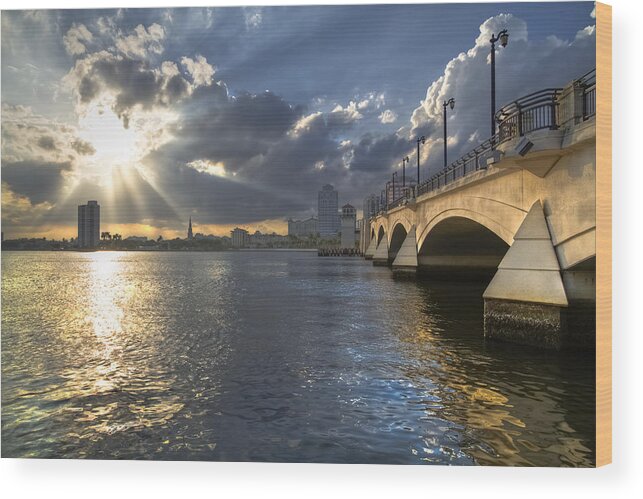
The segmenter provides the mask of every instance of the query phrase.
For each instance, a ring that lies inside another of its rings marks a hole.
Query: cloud
[[[206,58],[198,54],[195,59],[187,57],[182,57],[181,62],[191,76],[195,85],[210,85],[212,82],[212,78],[216,70],[208,63]]]
[[[258,28],[261,24],[263,19],[262,12],[261,8],[244,8],[243,11],[246,27],[249,30]]]
[[[186,164],[186,166],[193,169],[198,172],[205,173],[209,175],[218,176],[226,176],[225,166],[221,162],[215,163],[209,160],[203,160],[199,159],[190,162]]]
[[[382,124],[389,124],[394,123],[397,121],[398,115],[393,111],[389,109],[384,110],[379,116],[379,119]]]
[[[509,32],[509,43],[506,48],[496,47],[496,101],[498,107],[529,93],[545,88],[562,86],[595,67],[595,34],[592,26],[581,30],[571,41],[552,36],[536,41],[529,41],[527,23],[511,14],[499,14],[483,22],[473,47],[448,62],[442,75],[429,85],[425,97],[413,112],[410,121],[409,140],[421,135],[427,136],[427,144],[422,151],[422,162],[427,162],[432,172],[441,167],[437,150],[442,147],[442,102],[452,97],[456,100],[455,110],[449,112],[449,157],[453,160],[472,149],[491,135],[489,106],[490,96],[489,69],[490,36],[506,28]]]
[[[96,151],[92,144],[88,142],[81,139],[74,139],[71,143],[72,149],[76,151],[80,155],[86,156],[87,155],[93,155]]]
[[[45,215],[52,207],[51,203],[46,202],[35,204],[26,196],[15,193],[10,187],[8,183],[2,180],[2,219],[4,227],[22,227],[26,226],[33,227],[43,215]]]
[[[354,101],[350,101],[348,105],[344,107],[342,105],[338,104],[334,107],[330,114],[330,116],[342,122],[347,123],[353,122],[362,119],[363,115],[359,112],[358,108],[358,104]]]
[[[76,101],[76,107],[78,114],[82,115],[92,102],[109,106],[122,120],[127,128],[133,113],[137,110],[149,111],[159,107],[169,107],[177,103],[201,84],[203,73],[199,75],[198,82],[190,83],[180,74],[175,63],[166,61],[158,68],[151,67],[147,62],[102,50],[89,55],[76,61],[74,66],[64,79],[66,85],[71,91]],[[208,63],[204,60],[203,65]]]
[[[84,157],[93,154],[93,147],[78,137],[76,128],[57,122],[36,114],[29,107],[2,104],[2,180],[20,198],[26,198],[37,204],[45,202],[53,206],[61,193],[76,177]]]
[[[135,28],[133,33],[128,35],[120,36],[115,40],[115,46],[121,53],[129,57],[144,58],[150,54],[160,55],[164,49],[162,42],[165,37],[165,29],[155,22],[146,28],[141,23]]]
[[[3,167],[8,164],[29,161],[51,163],[76,162],[80,156],[90,154],[91,145],[85,144],[83,153],[78,152],[78,144],[83,142],[77,135],[78,131],[75,127],[49,119],[43,116],[36,114],[28,107],[3,103],[2,108],[2,121],[1,125],[2,137],[2,157]]]
[[[65,48],[70,55],[80,55],[86,52],[86,42],[91,42],[94,37],[84,24],[78,24],[74,23],[64,36],[63,41]]]

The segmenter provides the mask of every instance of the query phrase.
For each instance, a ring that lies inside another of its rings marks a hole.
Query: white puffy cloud
[[[129,57],[144,58],[149,54],[161,54],[164,49],[162,42],[165,37],[165,29],[156,22],[146,28],[141,23],[137,26],[132,34],[118,36],[115,40],[115,46],[119,51]]]
[[[310,130],[315,122],[317,120],[323,116],[323,112],[319,111],[303,116],[297,120],[290,130],[288,132],[290,136],[299,136],[304,133],[310,131]]]
[[[356,121],[362,119],[363,115],[359,112],[358,108],[358,104],[354,101],[350,101],[348,105],[344,106],[337,104],[332,110],[330,114],[332,115],[341,116],[345,121],[350,122]]]
[[[214,176],[226,176],[225,165],[221,162],[214,162],[210,160],[204,159],[199,159],[186,163],[186,166],[193,169],[198,172],[203,173]]]
[[[63,43],[67,52],[71,55],[80,55],[86,52],[86,42],[91,42],[94,37],[84,24],[75,24],[75,22],[67,32],[63,38]]]
[[[398,117],[397,113],[389,109],[387,109],[381,113],[378,118],[382,124],[390,124],[396,122]]]
[[[427,136],[427,144],[422,150],[422,161],[427,161],[433,171],[440,166],[439,155],[434,154],[436,148],[442,148],[442,103],[452,97],[456,100],[455,110],[449,110],[449,157],[454,160],[471,149],[490,136],[490,37],[503,29],[507,29],[509,33],[509,43],[505,49],[496,44],[496,104],[497,108],[520,97],[545,88],[561,87],[595,67],[595,31],[593,25],[580,30],[572,40],[564,40],[552,35],[536,42],[529,39],[527,23],[511,14],[501,14],[488,19],[482,23],[474,45],[448,62],[442,75],[429,85],[425,97],[412,114],[408,134],[410,140],[421,135]]]
[[[181,59],[181,63],[186,69],[191,76],[195,85],[210,85],[216,69],[206,61],[208,60],[203,55],[197,55],[195,59],[184,57]]]
[[[3,167],[9,164],[31,161],[47,163],[60,163],[74,161],[80,157],[93,154],[94,150],[92,146],[78,137],[78,130],[73,126],[55,121],[36,114],[28,107],[3,103],[2,108],[2,151]]]

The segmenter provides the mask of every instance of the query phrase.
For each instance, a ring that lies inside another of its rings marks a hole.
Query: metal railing
[[[558,99],[563,89],[559,88],[550,88],[533,93],[519,99],[501,108],[496,114],[498,125],[499,144],[531,132],[542,129],[556,129],[558,125]]]
[[[583,104],[583,121],[588,119],[596,114],[596,70],[594,69],[577,79],[577,84],[582,88],[583,96],[582,94]]]
[[[421,183],[417,191],[418,196],[442,187],[473,172],[486,168],[486,160],[490,154],[498,144],[498,136],[497,134],[483,143],[431,177],[425,182]]]
[[[382,213],[404,204],[410,199],[440,188],[458,179],[480,170],[487,168],[487,160],[498,145],[536,130],[547,129],[555,130],[561,126],[560,105],[563,88],[549,88],[525,96],[503,107],[496,113],[495,117],[498,124],[498,130],[496,134],[431,177],[414,188],[410,189],[397,199],[385,206]],[[596,114],[596,70],[595,68],[572,83],[582,89],[582,119],[587,120]]]

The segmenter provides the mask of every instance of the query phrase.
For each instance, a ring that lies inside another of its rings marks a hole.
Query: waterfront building
[[[347,204],[342,207],[341,224],[341,248],[354,248],[356,240],[356,210],[351,204]]]
[[[254,248],[266,248],[285,247],[288,243],[288,237],[274,233],[268,234],[264,234],[257,230],[248,236],[247,247]]]
[[[231,239],[233,248],[242,248],[246,247],[249,241],[249,235],[247,230],[236,227],[236,228],[231,231]]]
[[[365,198],[363,202],[363,213],[364,219],[368,220],[374,217],[379,213],[380,209],[380,198],[375,194],[371,194]]]
[[[100,228],[100,206],[96,200],[91,200],[85,205],[78,205],[78,246],[81,248],[93,248],[97,246],[99,242]]]
[[[315,236],[319,233],[318,226],[318,219],[313,217],[303,220],[296,220],[288,219],[288,236],[300,237]]]
[[[318,194],[318,230],[321,237],[332,237],[336,236],[340,229],[340,222],[338,210],[338,193],[331,184],[327,184],[322,187]]]
[[[189,219],[189,224],[187,234],[187,238],[188,240],[192,240],[193,238],[193,230],[192,226],[191,217]]]

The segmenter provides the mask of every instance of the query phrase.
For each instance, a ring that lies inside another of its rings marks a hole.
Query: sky
[[[235,225],[257,231],[286,233],[286,220],[316,216],[317,191],[329,182],[339,191],[340,206],[349,202],[361,210],[363,200],[369,193],[379,193],[406,155],[415,173],[417,136],[428,137],[419,155],[423,179],[442,168],[442,103],[453,96],[457,105],[447,116],[449,160],[455,160],[489,137],[490,92],[489,37],[505,28],[510,34],[508,47],[496,50],[497,106],[543,88],[561,87],[595,67],[595,23],[593,2],[518,3],[284,7],[2,11],[1,67],[2,185],[2,229],[6,237],[75,237],[77,205],[96,198],[101,205],[101,229],[128,235],[184,237],[190,216],[196,232],[226,235]]]

